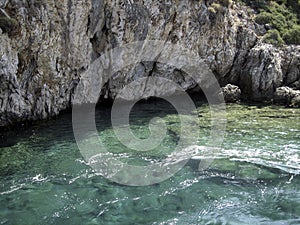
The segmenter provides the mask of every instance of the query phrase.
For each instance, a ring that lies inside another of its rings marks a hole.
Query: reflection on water
[[[74,140],[70,115],[63,115],[57,119],[16,132],[2,134],[0,153],[0,224],[143,224],[300,224],[300,144],[300,110],[268,106],[227,105],[227,129],[226,138],[221,149],[212,155],[200,155],[199,158],[211,157],[215,159],[206,171],[198,171],[198,160],[192,160],[179,172],[173,177],[159,184],[145,187],[131,187],[119,185],[96,175],[92,169],[86,165]],[[96,114],[97,127],[102,140],[106,147],[122,161],[131,164],[142,165],[165,158],[175,147],[180,134],[179,119],[174,109],[164,102],[142,103],[135,107],[131,115],[131,128],[134,134],[144,139],[149,135],[148,122],[154,116],[159,116],[167,122],[168,134],[159,147],[149,152],[128,151],[115,137],[109,120],[110,112],[109,108],[98,108]],[[200,128],[199,146],[206,145],[210,131],[210,115],[208,105],[199,105],[198,109]]]

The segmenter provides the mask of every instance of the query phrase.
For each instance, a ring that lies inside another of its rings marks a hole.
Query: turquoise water
[[[198,160],[190,160],[185,167],[171,178],[161,183],[143,187],[132,187],[116,184],[96,174],[84,161],[73,136],[71,114],[65,114],[54,120],[22,129],[17,132],[8,132],[1,134],[0,161],[0,224],[103,224],[107,225],[114,224],[300,224],[300,151],[300,110],[273,106],[247,105],[227,105],[227,126],[226,135],[222,148],[211,156],[215,159],[206,171],[198,171]],[[167,122],[168,134],[158,149],[144,153],[127,151],[115,138],[110,122],[110,108],[103,107],[96,110],[97,127],[102,140],[106,147],[124,162],[139,165],[151,160],[158,160],[171,152],[178,140],[180,125],[175,110],[163,101],[141,103],[134,108],[131,115],[131,128],[136,135],[144,138],[149,135],[148,122],[154,116],[159,116]],[[198,112],[200,120],[198,145],[206,145],[210,130],[210,114],[208,105],[199,103]]]

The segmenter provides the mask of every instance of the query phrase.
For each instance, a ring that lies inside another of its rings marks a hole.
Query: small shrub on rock
[[[278,46],[282,46],[280,45],[284,44],[284,41],[281,36],[278,30],[274,29],[270,30],[269,30],[264,37],[264,42]]]

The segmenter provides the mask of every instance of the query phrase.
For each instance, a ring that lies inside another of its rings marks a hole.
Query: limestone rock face
[[[81,104],[87,101],[85,97],[93,90],[99,90],[103,98],[114,99],[123,87],[131,82],[141,78],[154,77],[162,77],[170,79],[178,84],[185,90],[195,89],[197,83],[182,69],[159,62],[141,62],[137,60],[134,65],[128,66],[110,76],[106,76],[104,71],[101,78],[95,82],[90,78],[85,77],[87,71],[99,68],[93,64],[106,52],[113,48],[137,41],[158,40],[183,46],[195,54],[206,63],[218,80],[221,86],[231,84],[239,86],[242,92],[243,98],[254,100],[273,99],[277,87],[286,86],[300,90],[300,46],[287,46],[279,48],[261,43],[261,36],[266,32],[263,27],[253,23],[253,14],[245,7],[234,3],[228,6],[222,6],[214,11],[210,10],[212,1],[156,1],[140,0],[136,1],[80,0],[75,1],[69,0],[54,1],[50,0],[30,1],[6,0],[0,2],[0,18],[9,18],[12,22],[0,25],[0,127],[16,122],[27,120],[41,119],[56,115],[62,110],[71,107],[72,103]],[[171,94],[172,88],[169,93],[163,86],[155,88],[156,93],[164,95]],[[74,93],[78,86],[81,93],[78,99],[74,100]],[[106,69],[110,69],[109,65],[116,59],[108,59]],[[203,71],[198,71],[200,78]],[[92,96],[97,100],[98,96]]]
[[[292,87],[299,88],[300,62],[300,57],[299,46],[295,46],[294,48],[286,47],[278,49],[271,45],[263,44],[258,44],[250,50],[246,57],[243,65],[237,65],[241,70],[240,88],[244,91],[245,97],[251,100],[258,100],[273,99],[276,88],[287,85]]]
[[[91,59],[92,46],[87,28],[91,7],[91,2],[83,0],[75,1],[38,1],[32,4],[27,1],[15,1],[13,0],[8,2],[3,10],[12,18],[18,21],[20,30],[13,34],[11,34],[0,31],[0,102],[0,126],[24,120],[41,119],[58,114],[62,110],[70,106],[72,93],[81,72],[85,70],[90,63]]]

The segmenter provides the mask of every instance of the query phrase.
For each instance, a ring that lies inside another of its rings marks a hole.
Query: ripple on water
[[[129,187],[116,184],[97,175],[83,160],[74,140],[70,115],[65,115],[44,125],[35,126],[32,131],[17,135],[13,144],[0,148],[0,224],[160,224],[300,224],[300,161],[299,156],[300,152],[299,133],[300,111],[273,107],[262,107],[239,105],[227,105],[228,121],[226,138],[221,149],[212,156],[205,153],[200,158],[216,158],[206,171],[198,171],[198,161],[192,160],[176,175],[162,183],[145,187]],[[163,143],[160,149],[143,154],[127,151],[115,138],[108,119],[109,110],[99,108],[96,113],[97,125],[103,141],[119,159],[125,162],[138,163],[135,159],[142,160],[146,163],[163,158],[170,153],[176,144],[180,128],[178,119],[171,109],[169,113],[159,114],[166,120],[170,135]],[[147,125],[149,120],[157,110],[168,112],[165,105],[156,102],[147,112],[147,104],[138,107],[132,115],[133,128],[142,135],[147,135]],[[208,139],[210,124],[210,113],[207,105],[199,106],[201,136],[198,145],[205,145]]]

